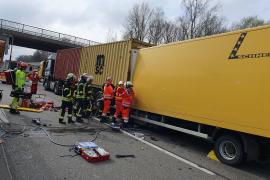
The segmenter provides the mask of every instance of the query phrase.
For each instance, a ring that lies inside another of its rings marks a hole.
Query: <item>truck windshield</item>
[[[54,60],[48,60],[46,67],[45,71],[46,70],[47,71],[51,70],[51,69],[53,62],[52,61]]]

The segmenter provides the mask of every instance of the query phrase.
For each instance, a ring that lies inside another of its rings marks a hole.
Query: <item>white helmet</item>
[[[120,80],[122,81],[119,81],[118,85],[124,85],[124,81]]]
[[[125,87],[128,88],[133,87],[133,85],[131,81],[127,81],[125,84]]]
[[[80,80],[86,81],[87,79],[87,73],[83,73],[80,78]]]
[[[65,79],[69,80],[73,79],[73,80],[77,77],[72,73],[68,73],[67,76],[67,78]]]

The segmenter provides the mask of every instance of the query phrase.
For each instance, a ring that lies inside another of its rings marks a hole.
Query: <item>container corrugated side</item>
[[[122,41],[110,43],[91,46],[82,48],[81,55],[81,62],[80,71],[79,69],[80,74],[86,73],[95,77],[93,84],[98,86],[102,85],[108,76],[111,76],[114,84],[121,80],[127,80],[129,67],[130,58],[131,42],[130,40],[126,41]],[[96,72],[97,59],[98,55],[104,55],[105,59],[103,68],[103,72]]]
[[[81,48],[72,48],[70,49],[58,50],[57,52],[54,70],[54,78],[58,80],[64,80],[66,77],[68,73],[74,73],[78,78],[79,74],[79,70],[81,53]]]
[[[5,41],[0,40],[0,63],[3,62],[3,58],[5,49]]]

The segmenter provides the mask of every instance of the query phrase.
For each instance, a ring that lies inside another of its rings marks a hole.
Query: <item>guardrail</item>
[[[10,30],[27,34],[36,36],[55,40],[72,44],[80,46],[86,46],[98,44],[100,43],[93,41],[81,38],[74,36],[69,35],[56,32],[49,30],[28,25],[15,22],[2,19],[0,19],[0,29],[9,30]]]

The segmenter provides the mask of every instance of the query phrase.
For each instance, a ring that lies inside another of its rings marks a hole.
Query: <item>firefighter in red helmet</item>
[[[25,84],[26,79],[26,75],[25,71],[28,65],[29,64],[23,63],[25,62],[21,62],[19,63],[18,64],[18,68],[14,73],[14,78],[12,83],[13,89],[14,91],[19,92],[23,92],[23,88]],[[17,110],[19,98],[17,97],[13,97],[12,104],[11,102],[10,109],[10,113],[17,114],[19,114],[19,111]]]
[[[39,78],[37,71],[38,70],[33,70],[31,74],[30,73],[29,78],[32,82],[31,87],[31,93],[33,94],[37,94],[37,89]]]

